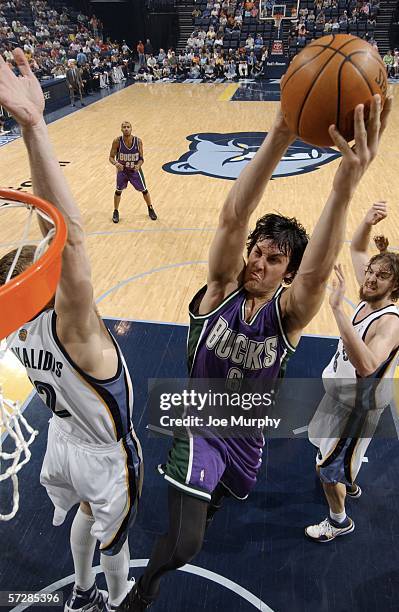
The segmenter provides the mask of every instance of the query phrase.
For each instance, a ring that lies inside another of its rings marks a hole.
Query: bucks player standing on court
[[[68,229],[68,237],[62,258],[62,272],[55,296],[55,304],[51,304],[20,329],[11,343],[12,351],[21,361],[41,398],[54,413],[50,422],[47,448],[40,479],[55,507],[53,525],[61,525],[71,507],[81,502],[71,528],[70,542],[75,570],[75,586],[65,605],[65,612],[100,612],[114,609],[128,592],[129,552],[127,538],[129,527],[134,519],[141,488],[141,450],[132,427],[133,392],[129,374],[120,349],[100,318],[94,302],[90,265],[86,251],[82,219],[54,154],[43,117],[44,103],[43,92],[20,48],[13,52],[15,62],[21,76],[17,77],[0,56],[0,102],[19,123],[28,154],[34,193],[52,202],[63,213]],[[109,592],[109,603],[105,593],[97,590],[92,563],[97,540],[100,540],[101,562]],[[23,248],[15,273],[19,274],[32,263],[36,247],[28,246]],[[4,283],[16,251],[0,259],[0,283]]]
[[[288,354],[294,351],[303,330],[321,308],[328,279],[343,241],[349,204],[358,183],[377,152],[381,130],[380,119],[381,103],[377,95],[372,101],[367,129],[364,122],[363,106],[357,107],[355,114],[356,149],[352,150],[335,128],[331,125],[329,133],[343,156],[334,179],[332,190],[308,244],[305,231],[296,220],[273,214],[262,217],[247,241],[249,222],[279,161],[296,136],[288,130],[280,112],[265,141],[234,184],[221,211],[217,230],[210,249],[207,285],[194,298],[190,305],[189,356],[190,373],[192,377],[273,379],[278,376]],[[202,547],[206,524],[219,507],[224,496],[231,495],[243,500],[253,488],[260,465],[263,440],[261,436],[236,439],[191,437],[187,440],[175,439],[166,464],[160,468],[169,485],[169,532],[157,540],[145,573],[121,605],[120,610],[145,610],[158,595],[161,577],[167,572],[182,566],[193,558]],[[383,112],[383,129],[391,104],[389,100]],[[243,249],[247,243],[248,262],[243,261]]]
[[[361,467],[362,461],[382,413],[392,399],[392,382],[399,351],[399,312],[394,303],[399,297],[399,255],[385,250],[389,243],[380,236],[375,242],[384,251],[368,260],[368,248],[372,226],[388,216],[385,202],[377,202],[368,212],[354,235],[351,245],[351,255],[356,277],[360,287],[360,302],[350,320],[343,311],[343,302],[345,291],[345,281],[341,266],[335,268],[337,280],[330,297],[330,304],[341,336],[334,356],[322,374],[326,393],[309,426],[309,440],[319,448],[316,462],[318,471],[330,510],[329,516],[319,524],[307,527],[305,533],[314,540],[320,542],[332,541],[336,537],[351,533],[355,529],[354,521],[346,515],[345,504],[346,495],[355,499],[361,495],[361,488],[354,482]]]
[[[113,141],[109,157],[109,162],[117,168],[116,187],[114,198],[114,202],[113,223],[119,223],[119,205],[122,192],[130,182],[137,191],[141,192],[148,208],[148,214],[151,220],[156,220],[157,216],[151,202],[151,198],[146,185],[143,172],[141,168],[144,162],[142,141],[136,136],[132,136],[132,127],[129,121],[124,121],[121,126],[122,136],[117,138]]]

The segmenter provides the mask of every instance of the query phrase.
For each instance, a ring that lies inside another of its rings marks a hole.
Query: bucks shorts
[[[360,415],[354,408],[344,405],[328,394],[326,394],[321,401],[309,425],[308,434],[310,442],[319,448],[315,462],[319,469],[320,478],[324,482],[334,484],[338,483],[353,484],[357,476],[366,452],[384,409],[377,409],[364,412]],[[353,435],[356,431],[359,435]]]
[[[121,549],[127,537],[129,528],[135,521],[142,484],[142,456],[140,444],[132,431],[120,441],[111,444],[93,445],[85,443],[62,429],[61,419],[53,416],[49,425],[47,448],[40,476],[40,482],[45,488],[55,508],[53,524],[58,525],[62,524],[68,511],[76,504],[82,501],[89,503],[95,520],[90,533],[100,541],[100,549],[102,553],[109,555],[117,554]]]
[[[228,438],[192,436],[185,438],[175,438],[166,464],[158,466],[158,470],[169,484],[193,496],[210,502],[212,493],[220,481],[236,499],[245,499],[256,483],[258,472],[261,466],[264,441],[263,437],[260,433],[259,437],[247,438]]]
[[[137,171],[129,170],[117,171],[117,180],[116,189],[119,191],[125,190],[129,182],[131,183],[134,188],[138,191],[143,192],[147,191],[146,185],[143,172],[141,170]]]

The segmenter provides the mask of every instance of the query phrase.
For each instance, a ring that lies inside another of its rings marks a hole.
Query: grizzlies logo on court
[[[212,177],[235,180],[246,165],[254,156],[268,132],[236,132],[234,133],[200,133],[187,136],[187,140],[190,141],[189,151],[183,154],[177,161],[169,162],[163,165],[163,169],[168,172],[178,174],[201,174]],[[301,174],[313,171],[339,157],[339,153],[330,148],[321,148],[296,140],[289,148],[274,171],[273,178],[284,177]]]

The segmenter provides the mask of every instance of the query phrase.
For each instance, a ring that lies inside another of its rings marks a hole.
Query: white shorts
[[[354,409],[344,405],[326,393],[321,401],[308,427],[308,436],[311,443],[318,447],[319,451],[316,458],[316,464],[319,468],[320,479],[324,482],[334,484],[340,482],[348,485],[353,483],[357,476],[366,452],[384,409],[369,410],[360,415],[361,421],[359,423],[359,415]],[[359,434],[357,437],[352,434],[357,430]]]
[[[82,501],[89,503],[95,520],[90,533],[100,541],[100,549],[104,554],[113,555],[118,553],[126,540],[129,528],[135,520],[142,484],[142,455],[140,445],[133,431],[117,443],[105,445],[90,445],[65,432],[57,417],[52,417],[49,426],[47,448],[40,476],[40,482],[45,488],[55,508],[53,525],[61,525],[71,507]]]

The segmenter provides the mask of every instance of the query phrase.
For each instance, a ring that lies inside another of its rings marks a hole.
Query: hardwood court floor
[[[49,129],[59,161],[67,162],[64,171],[83,214],[92,266],[95,291],[101,314],[112,317],[186,323],[188,302],[196,290],[205,282],[207,255],[220,208],[233,182],[199,174],[171,174],[162,169],[163,164],[179,159],[189,148],[188,135],[199,133],[262,132],[270,129],[277,106],[275,102],[254,102],[228,101],[232,86],[221,84],[136,84],[49,125]],[[353,200],[349,214],[346,238],[349,241],[356,226],[373,201],[384,198],[390,205],[390,219],[378,227],[378,232],[387,235],[393,248],[398,246],[397,228],[399,224],[399,189],[397,157],[397,143],[399,139],[399,111],[397,103],[377,159],[368,171]],[[271,181],[253,220],[271,210],[298,217],[311,233],[329,192],[339,160],[335,160],[312,172]],[[120,123],[125,120],[131,121],[134,133],[142,138],[144,145],[144,175],[160,220],[153,222],[148,218],[142,196],[129,187],[121,198],[121,222],[116,226],[111,220],[116,170],[107,162],[112,139],[120,134]],[[29,179],[28,161],[20,139],[0,148],[0,185],[16,188]],[[305,331],[311,334],[336,335],[337,331],[326,299],[321,311]],[[347,272],[347,297],[350,302],[357,302],[357,290],[350,264],[348,242],[339,257]],[[1,244],[15,241],[15,220],[9,216],[2,220]]]

